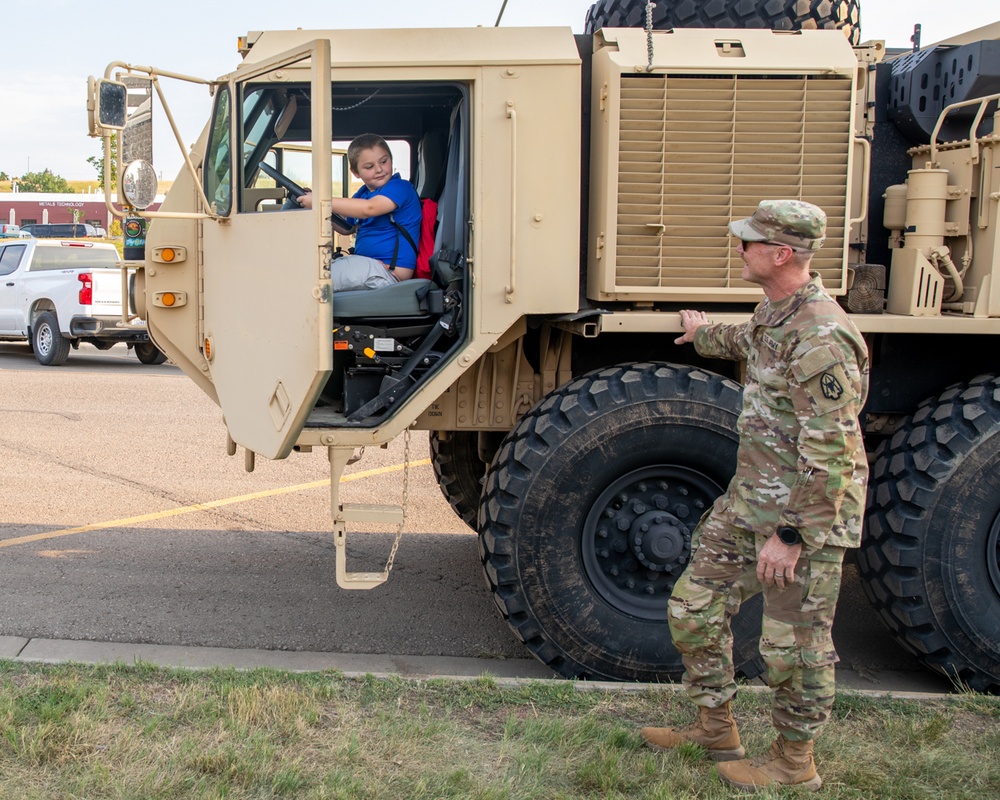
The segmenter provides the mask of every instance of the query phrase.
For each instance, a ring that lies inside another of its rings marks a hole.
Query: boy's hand
[[[684,309],[680,311],[681,324],[685,329],[685,333],[681,336],[675,339],[675,344],[681,344],[693,342],[696,331],[702,326],[710,324],[707,314],[704,312]]]
[[[302,208],[308,209],[312,209],[312,191],[307,191],[306,193],[297,198],[297,201]]]

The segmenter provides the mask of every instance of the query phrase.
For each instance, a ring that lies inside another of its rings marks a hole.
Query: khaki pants
[[[381,288],[398,282],[396,278],[381,261],[369,257],[353,254],[335,259],[331,266],[331,275],[334,292]]]

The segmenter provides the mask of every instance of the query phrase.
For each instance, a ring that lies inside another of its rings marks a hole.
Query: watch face
[[[801,542],[801,537],[797,529],[790,527],[783,527],[778,530],[779,539],[784,543],[788,545],[794,545]]]

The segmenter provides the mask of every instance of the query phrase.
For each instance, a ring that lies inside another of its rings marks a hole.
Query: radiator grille
[[[744,76],[698,77],[660,76],[622,77],[615,263],[615,283],[621,290],[664,295],[681,288],[747,289],[750,285],[740,279],[742,261],[728,232],[729,220],[752,214],[761,198],[798,198],[820,205],[828,214],[827,243],[811,262],[830,291],[843,290],[845,279],[843,259],[849,150],[851,146],[852,84],[850,78],[817,76],[776,77]]]

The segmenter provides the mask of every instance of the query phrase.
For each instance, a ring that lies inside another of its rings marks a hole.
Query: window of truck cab
[[[228,216],[232,208],[232,171],[231,148],[231,127],[232,123],[231,94],[229,86],[220,86],[210,130],[208,151],[205,160],[203,175],[203,186],[206,197],[220,216]]]
[[[393,169],[404,179],[411,179],[416,165],[417,145],[429,125],[446,131],[451,110],[463,96],[462,89],[450,84],[424,83],[334,83],[332,87],[332,171],[333,197],[351,197],[362,183],[351,174],[346,156],[348,144],[354,137],[363,133],[376,133],[385,139],[393,156]],[[295,208],[285,201],[285,191],[259,167],[263,162],[304,189],[310,189],[312,171],[311,112],[310,90],[307,84],[265,84],[251,83],[242,87],[241,116],[239,124],[242,152],[239,211],[245,213]]]
[[[25,245],[8,245],[0,249],[0,276],[12,274],[18,267],[26,247]]]

